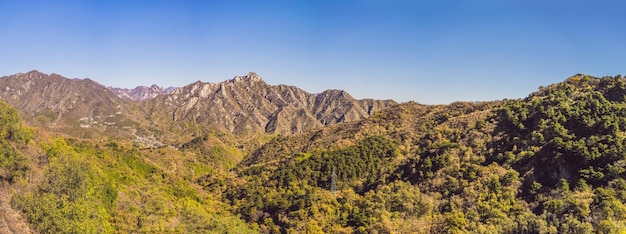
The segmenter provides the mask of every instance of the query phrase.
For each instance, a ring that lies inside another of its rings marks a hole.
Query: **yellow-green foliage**
[[[173,128],[185,135],[171,141],[178,149],[167,147],[138,149],[122,139],[111,139],[107,142],[57,138],[41,144],[45,155],[29,166],[42,174],[32,189],[20,188],[11,203],[21,211],[34,228],[44,233],[212,233],[280,233],[620,233],[626,231],[626,88],[626,79],[619,77],[598,78],[579,76],[539,90],[525,99],[475,103],[459,102],[448,105],[425,106],[414,103],[401,104],[375,114],[370,118],[354,123],[345,123],[290,136],[249,136],[245,139],[195,124]],[[0,158],[0,179],[22,178],[28,170],[29,160],[19,154],[19,147],[30,140],[30,131],[21,126],[15,113],[0,106],[0,150],[8,157]]]
[[[256,223],[263,231],[303,232],[418,233],[617,233],[625,231],[626,207],[626,79],[619,77],[597,78],[581,76],[542,89],[525,99],[486,103],[455,103],[444,106],[424,106],[412,103],[398,105],[357,123],[339,125],[299,135],[275,138],[243,160],[237,171],[239,180],[227,186],[224,197],[249,222]],[[336,168],[338,192],[330,192],[330,173]]]
[[[38,230],[44,233],[75,233],[154,232],[203,233],[209,231],[217,231],[238,230],[243,233],[253,231],[241,220],[229,213],[224,205],[207,194],[196,189],[191,182],[150,162],[144,153],[115,144],[108,143],[105,147],[94,143],[71,140],[71,142],[58,138],[42,145],[49,161],[44,170],[44,179],[34,190],[16,194],[12,200],[13,205],[22,212],[30,223]]]
[[[24,176],[28,168],[28,159],[16,150],[15,146],[24,146],[32,137],[32,131],[24,126],[22,124],[16,111],[3,101],[0,100],[0,182],[4,181],[13,182],[16,178]]]
[[[23,212],[35,228],[45,233],[68,233],[113,232],[114,228],[111,219],[110,209],[116,194],[110,181],[105,180],[102,176],[102,171],[97,168],[86,158],[76,152],[62,139],[56,139],[45,147],[50,162],[46,168],[44,181],[40,184],[35,191],[19,194],[13,197],[13,204]]]

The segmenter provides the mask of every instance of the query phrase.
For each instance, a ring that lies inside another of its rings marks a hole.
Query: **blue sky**
[[[561,81],[578,72],[598,76],[626,74],[626,4],[615,1],[511,0],[451,0],[429,1],[390,0],[214,1],[115,1],[93,1],[87,0],[65,1],[30,1],[0,0],[0,76],[36,69],[46,73],[57,73],[70,78],[90,78],[106,86],[131,87],[139,85],[183,86],[196,81],[218,82],[254,71],[270,84],[293,84],[315,94],[329,88],[344,89],[357,98],[393,99],[402,102],[411,100],[428,104],[524,97],[541,86]]]

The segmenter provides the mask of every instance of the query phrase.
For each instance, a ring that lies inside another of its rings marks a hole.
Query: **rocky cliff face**
[[[206,123],[217,124],[236,134],[252,132],[281,133],[295,133],[312,128],[340,122],[357,120],[368,116],[376,111],[394,104],[393,100],[356,100],[344,91],[336,90],[330,90],[317,94],[311,94],[294,86],[280,85],[273,86],[266,83],[255,73],[250,73],[246,76],[238,76],[232,79],[219,83],[209,83],[197,82],[175,90],[171,94],[150,100],[152,108],[147,115],[158,115],[160,110],[164,110],[173,121],[193,121],[199,123]]]
[[[111,87],[106,87],[114,93],[119,97],[125,100],[130,101],[144,101],[152,99],[160,95],[166,95],[170,93],[175,89],[174,87],[164,88],[154,84],[150,86],[139,86],[135,88],[131,89]]]

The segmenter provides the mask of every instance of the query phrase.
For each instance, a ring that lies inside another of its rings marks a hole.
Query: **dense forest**
[[[196,138],[177,147],[139,147],[131,141],[113,137],[86,140],[68,137],[25,126],[12,108],[0,101],[0,179],[3,185],[12,187],[11,206],[20,212],[34,230],[44,233],[124,233],[132,232],[203,233],[598,233],[626,233],[626,79],[621,76],[598,78],[578,74],[563,82],[544,87],[522,99],[487,102],[459,102],[448,105],[423,105],[411,102],[395,105],[361,121],[338,124],[291,135],[261,135],[242,139],[195,125]],[[240,142],[249,142],[255,137],[254,145],[239,147]]]

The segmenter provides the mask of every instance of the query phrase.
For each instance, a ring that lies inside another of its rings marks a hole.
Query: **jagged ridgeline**
[[[336,125],[302,134],[275,138],[244,159],[237,169],[240,182],[225,187],[224,197],[247,222],[257,223],[263,231],[327,232],[438,233],[446,232],[495,233],[617,233],[626,231],[626,180],[626,155],[624,134],[626,130],[626,80],[620,76],[600,78],[577,75],[561,83],[542,88],[525,99],[475,103],[454,103],[449,105],[431,106],[407,103],[391,107],[361,121]],[[333,169],[337,172],[336,193],[330,192]],[[204,184],[209,185],[215,182],[207,178]]]
[[[234,134],[241,135],[259,133],[276,133],[287,134],[298,133],[310,129],[347,121],[355,121],[366,117],[381,109],[397,103],[391,100],[375,100],[369,99],[357,100],[350,96],[347,92],[339,90],[328,90],[318,94],[311,94],[294,86],[282,85],[268,85],[256,73],[250,73],[246,76],[238,76],[230,80],[218,83],[204,83],[199,81],[174,91],[168,95],[160,96],[146,103],[148,119],[168,119],[175,122],[185,121],[203,124],[208,124],[221,127]]]
[[[347,121],[355,121],[396,103],[390,100],[356,100],[344,91],[330,90],[317,94],[311,94],[294,86],[266,84],[255,72],[218,83],[197,82],[180,88],[163,89],[155,85],[132,89],[108,88],[89,79],[69,79],[57,74],[46,74],[36,71],[0,77],[0,97],[19,111],[25,122],[48,132],[76,138],[93,140],[113,138],[126,141],[131,140],[140,148],[153,148],[170,147],[192,153],[197,160],[216,167],[231,168],[240,161],[245,153],[253,150],[273,134],[290,134]]]
[[[310,129],[347,121],[355,121],[366,117],[379,110],[395,104],[392,100],[353,99],[347,92],[339,90],[328,90],[318,94],[312,94],[293,86],[266,84],[255,72],[218,83],[197,82],[180,88],[140,87],[133,89],[107,88],[89,79],[69,79],[57,74],[44,74],[37,71],[0,77],[0,97],[18,110],[29,124],[75,137],[84,138],[97,138],[110,135],[130,139],[135,138],[143,144],[154,146],[165,144],[180,146],[208,129],[241,136],[249,136],[255,134],[289,134],[302,132]]]

